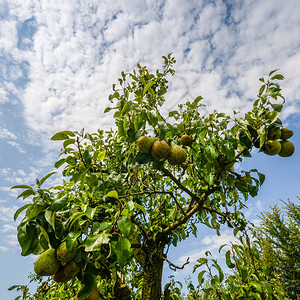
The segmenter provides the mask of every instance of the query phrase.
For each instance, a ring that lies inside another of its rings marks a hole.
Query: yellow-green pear
[[[173,144],[171,146],[171,150],[167,158],[168,162],[172,165],[177,165],[181,164],[185,162],[187,158],[187,152],[181,147],[177,145]]]
[[[150,151],[153,143],[158,140],[157,138],[153,138],[145,136],[140,136],[137,140],[137,147],[138,151],[142,153],[146,153]]]
[[[80,271],[80,267],[77,265],[75,261],[72,260],[67,263],[66,264],[63,268],[64,272],[66,276],[67,277],[72,278],[76,276]]]
[[[68,250],[66,246],[66,242],[64,240],[64,242],[60,244],[57,250],[57,259],[63,263],[66,263],[74,258],[76,254],[77,250],[77,242],[75,242],[70,250]]]
[[[275,140],[267,140],[265,143],[265,149],[264,153],[265,153],[272,156],[278,154],[280,152],[281,148],[281,143],[279,141]]]
[[[275,140],[280,138],[281,136],[281,129],[277,127],[277,128],[274,129],[268,133],[268,139],[271,140]]]
[[[44,276],[49,276],[54,274],[60,269],[61,265],[61,264],[57,259],[56,250],[52,248],[49,248],[40,255],[37,259],[34,264],[34,270],[37,275]]]
[[[294,152],[295,151],[295,147],[293,143],[291,141],[285,140],[280,142],[281,144],[281,151],[277,154],[282,157],[287,157],[291,156]]]
[[[281,131],[281,138],[282,140],[286,140],[292,137],[293,135],[293,131],[287,128],[282,128]]]
[[[154,159],[166,159],[168,156],[170,152],[170,147],[166,141],[164,140],[159,141],[159,140],[153,143],[151,150],[151,155],[152,155]]]
[[[180,141],[183,146],[190,146],[192,144],[193,140],[193,139],[190,135],[186,134],[185,134],[181,137]]]

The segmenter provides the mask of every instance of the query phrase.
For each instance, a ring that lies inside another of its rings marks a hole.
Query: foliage
[[[284,286],[284,287],[291,299],[298,299],[300,296],[300,233],[300,206],[288,200],[287,202],[282,202],[286,205],[281,209],[276,205],[271,208],[271,212],[266,212],[261,215],[262,221],[258,231],[259,237],[262,245],[261,249],[263,257],[272,273],[273,274],[279,276]]]
[[[255,198],[266,177],[256,169],[236,171],[233,166],[251,155],[251,150],[254,144],[262,153],[270,131],[283,125],[279,118],[283,104],[273,102],[283,98],[278,81],[284,77],[271,71],[267,80],[260,79],[263,83],[251,110],[241,118],[236,111],[233,117],[216,111],[207,115],[201,115],[202,97],[180,104],[178,108],[163,116],[162,107],[168,87],[167,75],[174,75],[173,65],[175,61],[171,54],[164,58],[163,72],[158,70],[153,74],[140,65],[131,73],[122,73],[109,98],[113,106],[105,109],[106,113],[113,113],[116,127],[106,132],[99,130],[94,133],[63,131],[55,134],[51,140],[63,142],[59,160],[54,164],[57,170],[36,181],[36,185],[19,185],[12,187],[24,190],[17,198],[31,198],[31,202],[18,209],[15,214],[15,220],[22,213],[26,213],[18,227],[18,239],[24,256],[32,254],[39,255],[50,247],[57,249],[64,240],[70,250],[74,243],[78,243],[78,250],[74,260],[81,270],[75,279],[66,284],[79,283],[83,287],[78,296],[79,300],[84,299],[92,292],[95,280],[100,283],[106,299],[160,299],[163,262],[168,259],[163,249],[168,245],[176,245],[192,234],[196,235],[200,224],[214,228],[219,235],[221,225],[226,224],[236,232],[245,230],[246,222],[241,210],[250,196]],[[145,134],[167,142],[169,146],[180,143],[180,137],[188,133],[193,139],[192,146],[184,146],[187,156],[186,162],[172,166],[166,159],[155,160],[150,151],[146,153],[139,152],[136,146],[137,139]],[[44,182],[56,172],[60,172],[64,179],[58,186],[43,187]]]
[[[285,294],[279,278],[271,275],[271,271],[268,267],[261,253],[262,242],[255,238],[251,243],[247,230],[244,230],[242,234],[238,237],[238,242],[230,244],[230,249],[226,251],[225,256],[226,265],[233,270],[233,274],[231,274],[225,278],[222,268],[215,259],[208,259],[208,256],[211,255],[209,251],[206,252],[206,257],[198,260],[199,264],[195,265],[194,271],[203,266],[206,266],[206,270],[202,270],[198,276],[199,288],[203,293],[203,299],[218,299],[222,300],[245,299],[289,299]],[[255,229],[251,228],[251,232],[255,237]],[[204,274],[207,274],[208,279],[205,280]],[[226,244],[220,247],[221,250]]]

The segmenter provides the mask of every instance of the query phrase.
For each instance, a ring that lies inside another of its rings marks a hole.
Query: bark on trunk
[[[154,243],[150,245],[148,245],[144,261],[142,266],[143,268],[143,276],[144,282],[143,280],[142,299],[145,300],[161,300],[161,284],[162,280],[163,260],[163,253],[165,245],[161,241],[158,245]]]

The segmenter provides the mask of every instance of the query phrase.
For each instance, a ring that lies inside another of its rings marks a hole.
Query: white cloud
[[[4,246],[0,246],[0,251],[4,251],[5,252],[11,249],[9,248]]]
[[[14,226],[10,224],[5,224],[1,226],[0,232],[5,233],[13,231],[14,233],[16,230],[16,226]]]
[[[19,207],[14,205],[15,206],[8,207],[1,205],[0,206],[0,220],[4,222],[11,222],[13,221],[13,217],[15,212]]]
[[[113,122],[102,115],[103,110],[108,103],[107,98],[111,88],[121,70],[131,70],[139,60],[155,69],[162,64],[160,57],[172,51],[176,56],[178,61],[176,78],[172,78],[172,88],[180,86],[178,98],[188,91],[196,95],[200,94],[204,96],[209,107],[229,112],[233,109],[242,110],[249,106],[248,99],[256,96],[258,85],[257,78],[276,67],[284,67],[290,73],[285,75],[289,78],[287,93],[293,97],[294,101],[287,104],[292,108],[283,115],[286,116],[300,109],[295,104],[299,90],[296,79],[299,68],[293,68],[300,60],[297,49],[298,45],[296,36],[300,23],[295,9],[300,6],[298,1],[291,1],[287,4],[282,4],[279,0],[274,3],[254,1],[232,6],[231,15],[222,1],[207,4],[197,1],[141,1],[127,2],[118,0],[113,2],[105,1],[101,6],[96,2],[92,1],[85,3],[66,1],[59,5],[50,1],[14,3],[9,3],[11,18],[3,23],[12,39],[3,49],[14,49],[14,58],[19,61],[26,59],[30,65],[29,82],[21,98],[25,109],[24,116],[29,128],[46,136],[63,129],[79,129],[83,127],[93,131],[100,127],[109,128]],[[34,16],[37,30],[33,37],[33,49],[21,51],[15,47],[17,39],[16,22],[20,23]],[[172,106],[172,101],[168,101],[167,109]],[[8,39],[7,33],[2,39]],[[236,94],[243,95],[240,99]],[[21,76],[16,71],[16,77]]]
[[[0,128],[0,139],[15,139],[17,138],[16,135],[5,128]]]

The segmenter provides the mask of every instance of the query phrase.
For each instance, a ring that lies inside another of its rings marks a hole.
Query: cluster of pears
[[[66,243],[65,241],[59,245],[58,249],[50,248],[43,252],[37,259],[34,264],[34,270],[37,275],[44,276],[48,276],[52,275],[54,280],[57,282],[66,282],[74,277],[80,272],[80,268],[77,264],[73,259],[75,258],[77,251],[77,242],[74,243],[71,249],[67,250]]]
[[[137,139],[137,147],[138,151],[142,153],[146,153],[151,152],[152,157],[157,160],[162,160],[167,159],[171,165],[179,165],[185,162],[187,158],[187,153],[185,149],[179,146],[172,142],[171,146],[164,140],[159,140],[158,138],[154,138],[145,136],[142,136]],[[183,146],[190,146],[193,141],[192,137],[186,134],[181,137],[180,141]]]
[[[287,128],[283,128],[281,129],[278,127],[269,132],[268,134],[268,138],[264,145],[264,153],[265,153],[272,156],[277,154],[282,157],[287,157],[291,156],[294,152],[295,148],[294,144],[291,141],[287,140],[293,136],[293,131]]]

